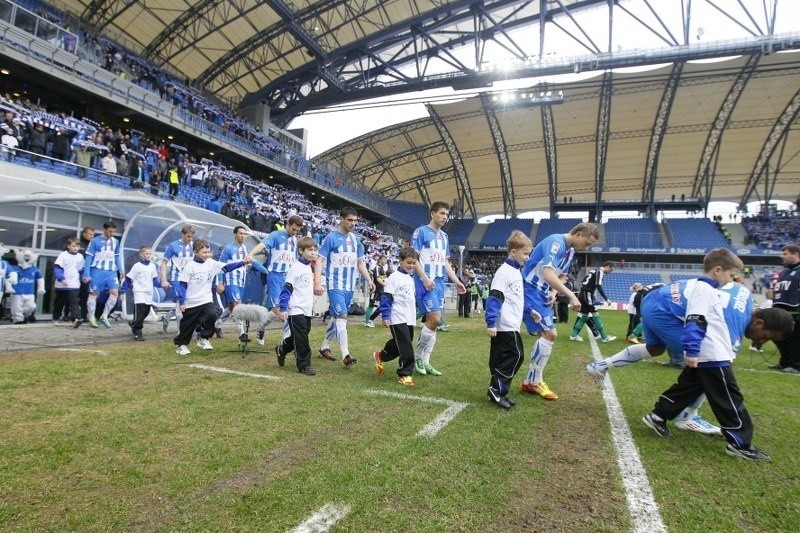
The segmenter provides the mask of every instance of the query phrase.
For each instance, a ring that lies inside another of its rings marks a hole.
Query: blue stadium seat
[[[550,235],[559,233],[564,234],[568,233],[573,227],[582,222],[582,219],[541,219],[538,230],[534,240],[534,246],[542,240]]]
[[[496,220],[489,225],[480,243],[480,248],[495,249],[505,249],[508,238],[512,231],[517,230],[521,231],[526,235],[530,237],[533,231],[533,221],[530,219],[523,219],[514,218],[510,219],[500,219]]]
[[[646,285],[663,282],[661,274],[643,273],[629,273],[617,268],[614,272],[604,277],[603,283],[603,287],[610,300],[616,302],[627,302],[631,293],[630,288],[634,283],[638,282]]]
[[[680,219],[666,219],[666,223],[672,235],[672,246],[678,248],[704,248],[727,247],[729,244],[712,221],[706,218],[682,218]]]
[[[605,238],[605,245],[610,247],[633,248],[663,248],[664,246],[659,230],[656,224],[652,219],[646,218],[635,218],[633,219],[610,219],[604,224]]]
[[[475,226],[476,222],[474,219],[456,219],[449,222],[445,229],[448,235],[450,245],[466,245],[469,236]]]

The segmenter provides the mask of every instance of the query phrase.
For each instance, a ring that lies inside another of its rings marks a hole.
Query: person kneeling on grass
[[[311,365],[311,350],[309,342],[309,335],[313,311],[313,271],[310,263],[317,258],[317,244],[311,237],[302,237],[297,242],[297,248],[299,252],[299,258],[291,264],[285,276],[284,289],[280,292],[278,317],[282,322],[288,320],[290,335],[275,347],[278,365],[284,366],[286,355],[294,351],[296,355],[296,363],[298,371],[302,374],[312,376],[317,373]]]
[[[388,340],[382,350],[373,352],[373,357],[377,373],[382,375],[384,362],[390,361],[399,357],[399,365],[397,371],[397,380],[400,384],[410,387],[414,386],[412,375],[415,363],[413,342],[414,328],[416,320],[416,291],[413,279],[418,259],[418,253],[412,248],[403,248],[399,256],[400,262],[397,269],[386,280],[381,297],[379,308],[384,326],[390,328],[392,339]]]
[[[243,261],[225,263],[211,259],[211,251],[209,243],[204,240],[196,240],[193,245],[194,253],[193,260],[185,265],[180,274],[178,284],[174,286],[177,298],[177,303],[182,316],[179,326],[179,331],[173,342],[178,347],[176,351],[177,355],[187,355],[191,353],[187,345],[196,329],[200,327],[200,336],[197,341],[197,346],[204,350],[212,350],[213,347],[208,339],[214,334],[217,315],[212,299],[212,287],[219,272],[226,273],[251,263],[251,257],[245,257]]]
[[[525,357],[523,353],[523,345],[519,330],[522,323],[524,309],[523,280],[520,270],[523,264],[527,261],[532,249],[532,241],[520,231],[514,231],[507,240],[508,258],[497,270],[492,280],[485,315],[485,319],[490,342],[489,368],[491,376],[487,396],[491,402],[505,409],[509,409],[516,403],[507,397],[513,378],[519,369]],[[537,322],[542,318],[532,309],[532,318]]]

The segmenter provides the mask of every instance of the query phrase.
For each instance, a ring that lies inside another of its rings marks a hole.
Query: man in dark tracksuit
[[[780,353],[780,359],[778,364],[771,368],[788,373],[800,373],[800,246],[793,244],[782,247],[782,261],[785,267],[773,287],[773,306],[787,311],[793,316],[795,325],[792,335],[786,339],[775,343]]]
[[[614,336],[608,336],[605,332],[601,318],[597,313],[594,303],[595,292],[599,292],[605,301],[610,302],[602,287],[603,276],[614,271],[614,263],[610,261],[606,261],[600,268],[590,270],[581,283],[580,290],[578,298],[581,304],[581,309],[570,336],[570,340],[583,340],[579,335],[580,331],[590,318],[593,319],[596,327],[599,332],[603,342],[609,342],[617,338]]]

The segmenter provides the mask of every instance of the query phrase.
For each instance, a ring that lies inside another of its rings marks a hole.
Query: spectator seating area
[[[450,246],[459,245],[466,245],[468,239],[476,223],[474,219],[453,219],[444,227],[448,235]]]
[[[691,279],[697,278],[701,274],[699,271],[691,274],[690,273],[680,274],[670,274],[669,279],[670,283]]]
[[[682,248],[702,248],[725,247],[729,246],[729,243],[720,232],[719,228],[708,218],[671,218],[666,220],[666,224],[672,239],[671,247]]]
[[[630,287],[637,282],[647,285],[662,282],[662,278],[661,274],[645,273],[629,273],[617,268],[614,272],[604,277],[603,283],[603,287],[610,300],[614,302],[627,302],[631,294]]]
[[[513,219],[498,219],[491,223],[484,234],[480,244],[481,248],[505,249],[507,240],[512,231],[517,230],[522,231],[526,236],[531,236],[533,229],[533,220],[527,219],[511,218]]]
[[[535,245],[548,236],[552,234],[560,233],[564,234],[568,233],[573,227],[582,222],[582,219],[572,219],[560,218],[558,219],[542,219],[540,222],[538,232],[532,240]]]
[[[619,219],[610,219],[604,224],[605,238],[605,245],[611,247],[642,248],[663,248],[664,246],[659,229],[655,222],[649,218],[623,218]]]
[[[429,223],[430,219],[428,207],[421,204],[409,202],[393,200],[387,201],[391,218],[412,228],[416,228]]]
[[[775,250],[780,250],[783,246],[800,241],[800,216],[788,214],[781,216],[758,215],[742,219],[742,225],[748,234],[745,244],[754,244],[759,248]]]

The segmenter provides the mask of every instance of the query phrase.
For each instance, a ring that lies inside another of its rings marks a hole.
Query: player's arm
[[[248,254],[248,256],[252,258],[266,248],[264,242],[262,241],[253,248]]]
[[[91,265],[92,265],[95,252],[95,241],[96,240],[92,239],[87,247],[85,255],[85,264],[82,279],[83,283],[88,284],[91,280]]]
[[[491,338],[497,335],[497,323],[505,297],[503,292],[496,288],[492,288],[487,299],[486,304],[485,318],[487,329],[487,333]]]
[[[707,327],[708,326],[707,317],[714,301],[713,295],[708,291],[702,290],[700,284],[704,282],[698,281],[698,285],[687,300],[687,308],[684,323],[684,327],[681,334],[681,344],[684,351],[684,357],[687,366],[694,368],[697,366],[697,357],[699,354],[701,344],[706,335]]]
[[[286,320],[288,315],[289,307],[289,302],[294,289],[293,285],[288,280],[284,285],[281,291],[279,298],[279,310],[278,317],[282,320]]]
[[[448,277],[456,286],[459,294],[463,294],[466,292],[466,288],[455,273],[448,259],[445,262],[445,270]]]
[[[385,327],[389,327],[391,324],[391,313],[393,305],[393,293],[385,292],[385,289],[384,292],[381,296],[379,307],[382,323]]]
[[[573,292],[569,290],[559,278],[556,273],[555,268],[550,265],[544,265],[542,272],[542,276],[549,286],[561,294],[567,296],[570,301],[570,306],[575,310],[579,310],[581,305],[578,299]]]
[[[375,285],[370,274],[365,262],[363,256],[357,260],[357,267],[359,271],[364,278],[368,282],[369,286],[370,292],[375,292]]]

